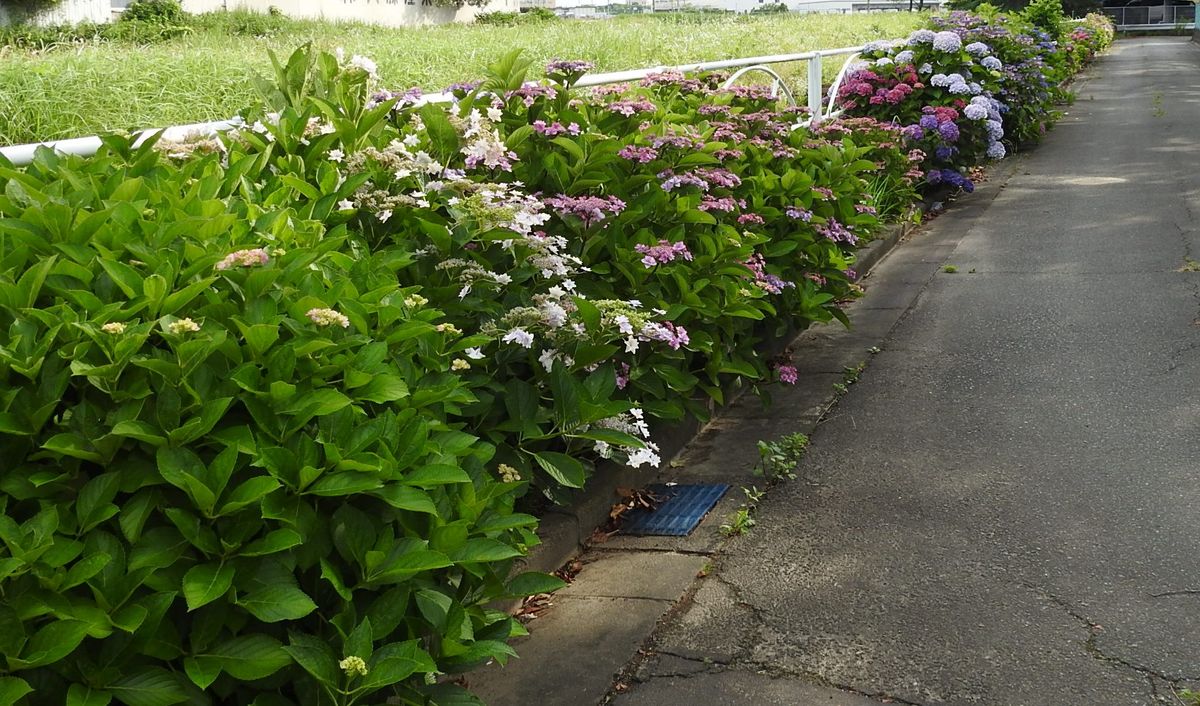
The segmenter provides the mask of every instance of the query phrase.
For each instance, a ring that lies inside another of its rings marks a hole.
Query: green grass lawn
[[[854,45],[870,40],[904,36],[925,19],[916,12],[848,15],[792,14],[757,16],[715,15],[633,16],[602,20],[564,20],[514,26],[454,25],[404,29],[271,18],[272,31],[266,37],[240,33],[237,15],[206,16],[197,30],[183,37],[149,45],[115,42],[57,48],[44,51],[0,50],[0,145],[87,135],[106,130],[155,127],[229,117],[254,100],[252,75],[270,73],[268,49],[284,55],[303,42],[369,56],[378,62],[384,83],[391,88],[417,86],[434,92],[453,82],[480,77],[482,68],[510,49],[522,48],[539,61],[555,58],[581,58],[596,62],[598,71],[625,69]],[[836,71],[841,61],[830,61],[826,72]],[[792,73],[798,84],[803,67],[798,65]]]

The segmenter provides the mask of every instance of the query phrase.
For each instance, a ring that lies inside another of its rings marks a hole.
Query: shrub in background
[[[133,0],[121,14],[121,21],[128,22],[154,23],[158,24],[179,26],[187,24],[190,16],[183,9],[179,0]]]

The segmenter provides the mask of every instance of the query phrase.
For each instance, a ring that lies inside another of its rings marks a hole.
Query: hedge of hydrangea
[[[512,562],[536,542],[536,518],[519,511],[520,498],[536,493],[565,501],[601,460],[649,469],[661,463],[654,427],[710,412],[732,387],[798,380],[788,360],[763,357],[764,341],[846,315],[842,307],[857,295],[854,252],[915,203],[920,184],[970,185],[959,169],[1000,153],[1019,89],[1003,72],[1011,58],[961,22],[961,28],[919,33],[903,46],[871,47],[872,68],[853,76],[842,99],[863,115],[801,127],[804,110],[782,106],[761,87],[722,88],[722,75],[655,74],[638,83],[581,91],[573,85],[591,64],[559,60],[536,82],[518,53],[497,62],[483,82],[453,86],[454,103],[426,104],[419,91],[381,91],[370,60],[299,50],[278,69],[244,130],[169,143],[111,135],[92,159],[41,152],[28,168],[0,165],[0,553],[0,703],[153,706],[224,704],[272,706],[473,703],[454,675],[513,653],[507,643],[522,627],[493,602],[555,589],[557,578],[512,572]]]
[[[1061,84],[1114,39],[1111,23],[1099,14],[1068,24],[1052,35],[1022,17],[1005,15],[986,9],[987,16],[959,11],[931,18],[931,28],[916,30],[904,41],[872,42],[862,52],[863,63],[846,77],[838,90],[838,103],[848,112],[902,125],[905,142],[927,154],[922,191],[942,193],[948,188],[971,191],[974,187],[968,170],[985,162],[1004,158],[1011,149],[1037,142],[1057,115],[1055,106],[1067,97]]]

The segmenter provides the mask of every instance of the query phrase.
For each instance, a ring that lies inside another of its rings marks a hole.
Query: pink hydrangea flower
[[[265,265],[269,262],[270,258],[266,250],[262,248],[255,248],[253,249],[246,249],[237,251],[228,255],[215,265],[215,269],[222,271],[227,270],[237,267],[249,267]]]

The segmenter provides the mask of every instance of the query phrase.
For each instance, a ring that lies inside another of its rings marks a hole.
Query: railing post
[[[819,53],[808,60],[808,107],[811,111],[809,119],[813,122],[819,121],[822,116],[822,58]]]

